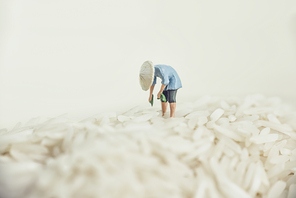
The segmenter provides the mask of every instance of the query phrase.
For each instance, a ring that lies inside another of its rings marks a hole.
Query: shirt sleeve
[[[155,85],[156,83],[156,76],[154,76],[154,79],[152,85]]]
[[[162,82],[160,82],[164,85],[168,85],[169,84],[169,80],[168,75],[163,75],[161,79],[162,79]]]

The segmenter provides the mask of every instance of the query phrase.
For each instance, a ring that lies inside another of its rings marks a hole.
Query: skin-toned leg
[[[168,102],[161,102],[162,109],[163,115],[162,115],[163,117],[167,109]]]
[[[175,115],[176,103],[170,103],[170,117],[175,117]]]

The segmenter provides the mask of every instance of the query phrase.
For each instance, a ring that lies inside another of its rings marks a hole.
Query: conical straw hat
[[[140,71],[139,78],[140,84],[143,90],[146,91],[149,89],[153,82],[154,78],[154,66],[152,62],[150,61],[145,61],[142,65]]]

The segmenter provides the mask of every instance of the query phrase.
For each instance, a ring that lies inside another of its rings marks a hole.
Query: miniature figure
[[[153,105],[153,93],[154,87],[156,83],[157,77],[158,77],[162,80],[161,83],[162,84],[160,90],[157,95],[157,99],[161,99],[162,114],[163,117],[165,113],[167,108],[168,102],[170,103],[170,117],[175,117],[176,102],[176,98],[177,90],[182,87],[181,81],[176,71],[170,66],[161,64],[157,65],[154,66],[152,62],[150,61],[145,61],[141,67],[140,73],[139,78],[140,76],[140,83],[143,90],[146,91],[150,88],[149,102]]]

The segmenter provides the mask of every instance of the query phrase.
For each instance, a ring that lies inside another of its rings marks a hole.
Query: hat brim
[[[143,90],[146,91],[149,89],[153,82],[154,78],[154,66],[152,62],[150,61],[145,61],[142,65],[140,71],[139,78],[140,84]]]

